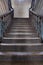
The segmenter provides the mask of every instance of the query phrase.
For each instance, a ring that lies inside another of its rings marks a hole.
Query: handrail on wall
[[[37,32],[40,37],[40,38],[43,42],[43,15],[39,14],[35,13],[37,12],[32,11],[31,7],[29,11],[30,13],[29,12],[30,18],[31,23],[32,21],[32,26],[33,24]]]

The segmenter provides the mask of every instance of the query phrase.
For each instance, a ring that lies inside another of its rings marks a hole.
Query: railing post
[[[43,19],[42,17],[40,23],[41,21],[41,41],[43,41]]]
[[[38,34],[38,16],[36,22],[36,28]]]
[[[4,21],[0,20],[0,43],[2,41],[3,37],[3,25],[2,27],[3,22]]]
[[[37,23],[37,28],[38,34],[40,37],[40,20],[38,16]]]
[[[0,22],[0,41],[1,43],[3,39],[4,29],[4,24],[3,17],[1,17]]]

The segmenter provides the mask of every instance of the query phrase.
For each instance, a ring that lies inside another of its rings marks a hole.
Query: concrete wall
[[[12,4],[12,6],[14,9],[14,17],[19,18],[28,18],[29,16],[29,9],[31,5],[31,0],[23,0],[25,1],[21,0],[23,2],[20,2],[20,0],[11,0]]]

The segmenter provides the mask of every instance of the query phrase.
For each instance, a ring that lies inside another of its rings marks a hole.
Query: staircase
[[[3,40],[1,44],[1,52],[0,52],[1,59],[2,61],[9,61],[10,63],[8,63],[8,65],[36,65],[36,64],[41,65],[42,64],[43,65],[43,62],[39,62],[40,61],[43,60],[43,44],[42,43],[40,43],[40,38],[38,37],[38,35],[35,29],[34,28],[29,20],[29,19],[14,19],[14,21],[12,22],[12,26],[10,27],[10,30],[7,32],[6,35],[3,37]],[[6,62],[5,63],[4,65],[6,65]],[[35,61],[38,61],[38,62]],[[13,61],[15,61],[13,62]],[[37,63],[35,64],[35,63]],[[10,61],[11,61],[11,62]],[[30,61],[30,62],[29,62]],[[11,63],[11,64],[10,64]],[[33,63],[33,64],[32,64]]]

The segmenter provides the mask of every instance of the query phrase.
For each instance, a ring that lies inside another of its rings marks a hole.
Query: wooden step
[[[16,32],[21,33],[36,33],[37,35],[36,31],[30,30],[29,31],[25,30],[10,30],[11,33],[18,33]]]
[[[7,51],[6,52],[10,51],[15,52],[13,51],[18,52],[39,52],[43,51],[43,44],[39,43],[2,43],[0,44],[1,46],[1,51],[5,51],[3,52]]]
[[[14,56],[12,55],[17,56],[39,56],[43,55],[43,51],[41,52],[0,52],[0,55],[3,56],[3,55],[5,56],[9,55],[7,56]]]
[[[22,38],[10,37],[4,37],[3,40],[3,42],[10,43],[16,43],[14,42],[22,43],[20,42],[24,43],[22,42],[29,43],[37,43],[38,42],[39,43],[40,42],[40,38],[36,37],[35,38],[29,37],[31,38],[27,37],[29,38]]]
[[[12,59],[11,61],[0,61],[0,65],[7,65],[5,64],[10,65],[34,65],[32,64],[37,65],[43,65],[43,61],[16,61]]]
[[[27,31],[30,32],[28,31],[32,32],[34,30],[31,29],[32,30],[28,29],[13,29],[9,31],[22,31],[20,32],[25,31]],[[36,31],[34,31],[34,32],[35,32]]]
[[[21,31],[26,32],[32,32],[34,30],[26,30],[28,29],[24,30],[20,29],[21,30],[17,29],[14,29],[16,30],[9,30],[12,31],[16,31],[17,32],[18,31],[23,32]]]
[[[31,23],[29,22],[13,22],[12,26],[13,25],[16,25],[14,24],[19,25],[31,25]]]
[[[13,29],[18,28],[16,29],[20,28],[31,29],[34,27],[21,27],[15,26],[17,27],[11,27],[11,29]]]
[[[0,61],[13,61],[11,60],[16,61],[43,61],[43,52],[0,52]]]
[[[11,27],[11,29],[34,29],[31,27]]]
[[[12,32],[6,34],[13,35],[36,35],[36,33],[31,33],[33,32],[27,33],[29,32],[25,33],[27,32],[23,33],[18,33],[20,32],[12,33],[14,32],[10,33]]]
[[[31,25],[17,25],[13,24],[12,27],[31,27]]]
[[[8,37],[12,37],[15,38],[13,37],[20,38],[31,38],[29,37],[34,38],[38,38],[38,35],[11,35],[7,34],[4,36]]]
[[[36,32],[32,33],[34,32],[27,33],[29,32],[9,32],[11,33],[7,33],[6,36],[9,37],[15,37],[13,36],[18,37],[38,37],[38,34]]]
[[[14,24],[13,23],[12,27],[32,27],[32,25],[28,25],[24,24],[25,25],[21,24],[23,25],[19,24],[21,25],[17,24],[16,25]]]
[[[31,28],[13,28],[9,30],[33,30],[34,32],[34,29],[33,28],[29,29]]]

